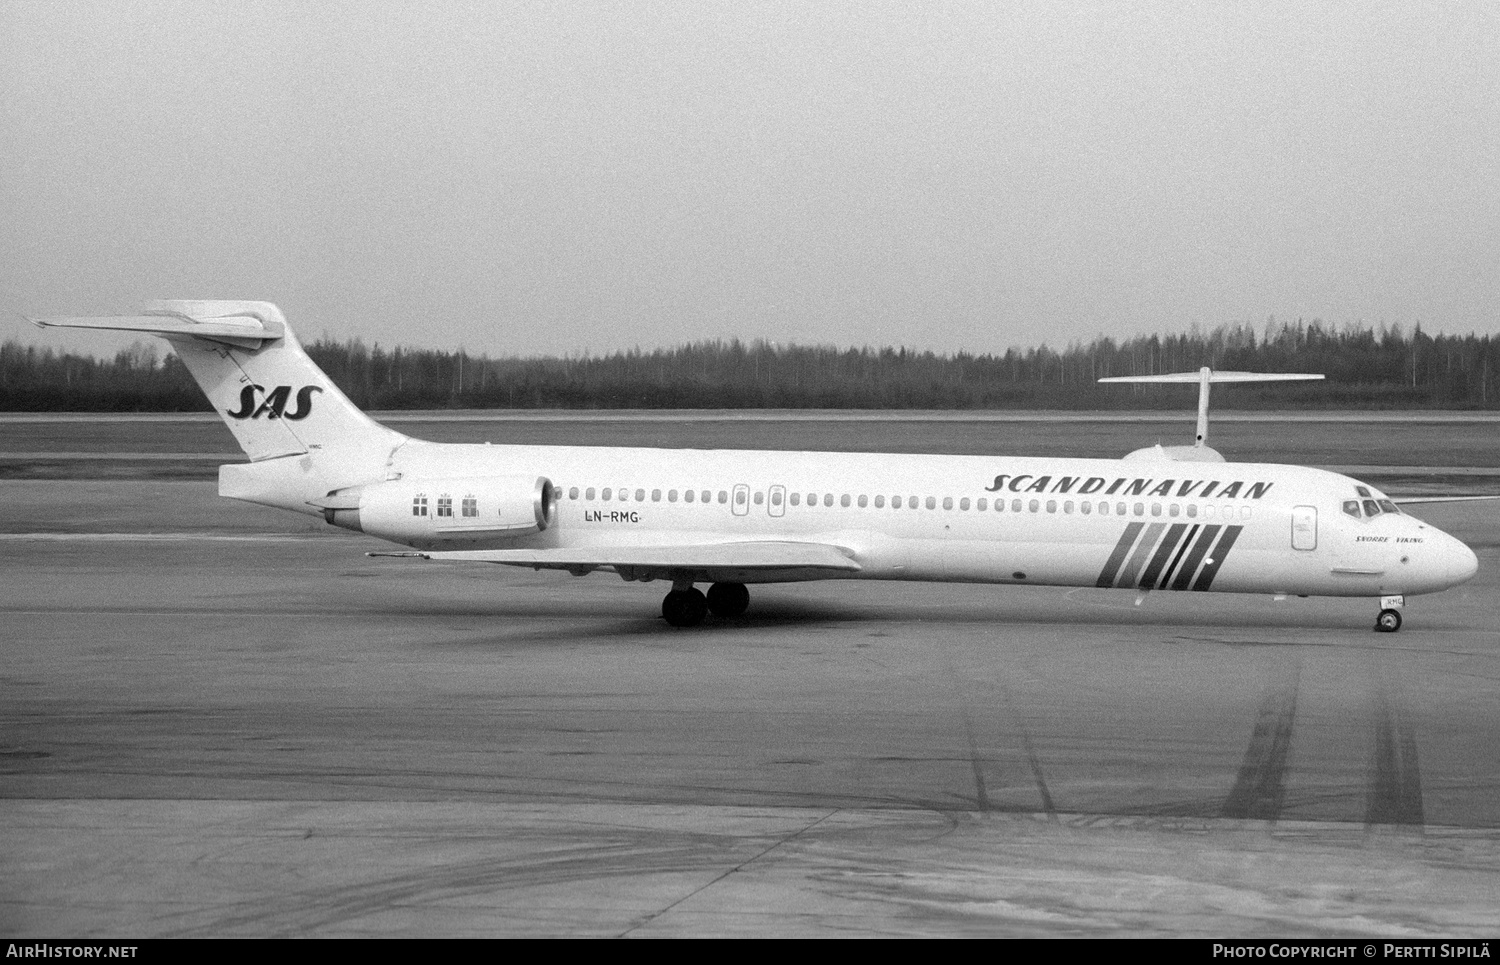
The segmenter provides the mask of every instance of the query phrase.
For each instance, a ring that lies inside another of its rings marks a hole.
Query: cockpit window
[[[1360,506],[1358,500],[1345,500],[1342,504],[1342,509],[1344,513],[1357,519],[1361,517]]]
[[[1379,499],[1379,505],[1383,511],[1389,513],[1399,513],[1399,510],[1396,504],[1390,499]]]
[[[1363,507],[1367,516],[1373,517],[1379,515],[1381,511],[1375,500],[1367,498],[1363,500]]]
[[[1371,495],[1370,490],[1364,486],[1356,486],[1356,490],[1359,496],[1364,497],[1370,497]]]

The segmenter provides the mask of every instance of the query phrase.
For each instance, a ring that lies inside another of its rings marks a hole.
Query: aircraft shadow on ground
[[[986,624],[997,628],[1031,626],[1082,628],[1086,632],[1157,630],[1179,643],[1233,646],[1294,646],[1314,642],[1326,645],[1329,631],[1345,631],[1351,636],[1339,645],[1359,644],[1371,635],[1371,627],[1348,613],[1278,614],[1141,612],[1128,608],[1008,606],[1001,603],[947,607],[933,604],[885,605],[873,608],[824,600],[757,599],[743,616],[725,619],[709,616],[695,628],[674,628],[659,616],[659,604],[653,595],[636,602],[582,609],[574,602],[527,599],[445,603],[436,599],[412,600],[398,607],[375,607],[367,612],[405,618],[424,617],[486,621],[498,640],[578,640],[582,638],[661,636],[682,640],[697,635],[743,634],[747,632],[816,630],[832,626],[969,627]],[[565,624],[554,628],[546,625],[554,620]],[[1316,642],[1301,635],[1318,633]]]

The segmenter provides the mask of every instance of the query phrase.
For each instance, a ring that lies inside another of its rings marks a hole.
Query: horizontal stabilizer
[[[713,544],[488,550],[438,551],[420,554],[431,560],[446,562],[470,562],[567,569],[621,568],[664,573],[674,570],[812,570],[853,573],[863,569],[844,549],[830,544],[780,541],[749,541]]]
[[[1236,383],[1317,380],[1325,379],[1324,374],[1294,373],[1261,373],[1230,371],[1208,371],[1206,379],[1209,383]],[[1206,380],[1203,371],[1154,375],[1110,377],[1098,379],[1102,383],[1126,383],[1199,384]]]
[[[265,342],[283,337],[285,324],[277,317],[262,318],[242,313],[228,313],[233,310],[213,302],[148,303],[147,314],[131,316],[80,317],[58,317],[31,319],[39,327],[59,327],[137,332],[171,338],[190,337],[247,348],[258,348]],[[178,307],[192,307],[197,314],[188,315]],[[242,310],[245,303],[226,303]]]
[[[1108,377],[1099,379],[1101,383],[1159,384],[1198,384],[1199,390],[1197,427],[1193,447],[1207,450],[1200,458],[1184,453],[1166,456],[1177,461],[1224,461],[1222,456],[1206,447],[1210,390],[1211,385],[1217,383],[1241,383],[1321,380],[1325,378],[1324,374],[1302,373],[1257,373],[1237,371],[1217,371],[1205,366],[1194,372],[1182,372],[1153,375]],[[1159,458],[1153,450],[1137,450],[1125,458],[1133,459]],[[1189,447],[1172,447],[1179,451]]]

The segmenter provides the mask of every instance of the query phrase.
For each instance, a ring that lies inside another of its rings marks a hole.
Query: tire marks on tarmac
[[[1283,677],[1268,687],[1262,699],[1250,741],[1233,786],[1220,811],[1220,817],[1274,821],[1279,818],[1286,795],[1286,783],[1300,683],[1301,667],[1300,662],[1290,666]]]
[[[1288,667],[1280,678],[1272,682],[1263,694],[1248,746],[1233,785],[1220,810],[1219,817],[1273,821],[1280,819],[1286,803],[1300,688],[1301,662]],[[1422,827],[1425,823],[1416,731],[1406,713],[1399,690],[1394,691],[1377,665],[1371,675],[1373,692],[1371,730],[1372,750],[1366,774],[1364,822],[1367,826],[1394,825]]]
[[[1382,679],[1379,686],[1375,707],[1374,734],[1374,751],[1370,764],[1369,787],[1365,816],[1366,825],[1404,825],[1423,826],[1425,822],[1415,728],[1410,722],[1398,698],[1394,699]]]

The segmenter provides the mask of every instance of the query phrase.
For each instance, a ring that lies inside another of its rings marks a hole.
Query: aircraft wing
[[[727,543],[636,546],[373,553],[369,556],[417,557],[443,562],[471,562],[569,570],[579,575],[598,569],[611,569],[628,579],[673,578],[678,574],[694,575],[704,579],[776,572],[815,578],[857,573],[862,569],[849,550],[832,544],[788,541],[745,541]]]
[[[1464,496],[1435,496],[1413,497],[1389,497],[1399,506],[1418,504],[1444,503],[1494,500],[1500,499],[1500,495],[1466,495]]]

